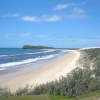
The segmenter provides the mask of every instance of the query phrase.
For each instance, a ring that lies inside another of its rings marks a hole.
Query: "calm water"
[[[3,70],[17,67],[27,64],[35,63],[38,62],[48,60],[58,56],[62,54],[66,54],[67,52],[63,50],[24,50],[20,48],[0,48],[0,70]]]

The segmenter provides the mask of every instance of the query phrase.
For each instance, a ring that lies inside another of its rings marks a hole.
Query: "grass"
[[[21,96],[14,96],[6,98],[0,98],[0,100],[100,100],[100,90],[96,90],[98,91],[92,91],[81,96],[76,98],[70,98],[70,95],[69,97],[63,96],[53,95],[53,96],[45,94],[41,95],[35,95]]]
[[[49,95],[29,95],[27,96],[15,96],[7,98],[4,98],[0,99],[1,100],[50,100],[49,97]]]

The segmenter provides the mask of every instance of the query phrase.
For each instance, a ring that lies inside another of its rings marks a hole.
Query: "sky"
[[[100,47],[100,0],[0,0],[0,47],[4,47],[10,48],[8,47],[15,48],[20,48],[24,46],[22,45],[33,45],[37,46],[38,45],[55,47],[60,48],[76,48],[95,47]]]

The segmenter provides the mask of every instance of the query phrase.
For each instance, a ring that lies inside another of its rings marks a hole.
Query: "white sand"
[[[16,77],[15,77],[4,82],[0,84],[0,86],[4,87],[8,87],[9,88],[13,91],[17,89],[19,87],[25,86],[27,84],[31,84],[32,86],[33,82],[35,84],[40,84],[45,83],[49,81],[56,80],[54,79],[59,79],[60,76],[63,75],[61,76],[66,76],[67,74],[68,73],[75,68],[76,68],[76,62],[78,59],[80,55],[80,53],[75,50],[66,50],[70,52],[69,54],[62,57],[57,61],[49,64],[36,71],[32,72],[28,74]],[[13,73],[12,74],[13,76]]]

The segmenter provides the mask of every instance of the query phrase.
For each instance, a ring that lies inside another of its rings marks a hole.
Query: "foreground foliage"
[[[93,92],[91,91],[96,91],[100,90],[100,66],[99,62],[100,49],[96,49],[90,50],[85,50],[81,52],[85,52],[84,59],[84,63],[81,69],[81,66],[80,68],[78,67],[70,72],[66,77],[61,76],[59,79],[51,82],[47,82],[49,83],[33,86],[28,86],[27,84],[25,88],[19,88],[16,92],[12,93],[11,94],[10,90],[5,88],[5,89],[0,88],[0,96],[1,98],[5,98],[4,100],[6,100],[6,98],[5,97],[13,98],[17,98],[16,96],[20,97],[22,99],[13,99],[16,100],[29,100],[24,98],[32,98],[31,100],[36,97],[37,98],[38,98],[39,95],[40,97],[41,98],[36,100],[63,100],[64,100],[68,98],[74,99],[73,98],[77,99],[83,96],[88,93],[88,94]],[[100,94],[100,91],[96,93],[99,94]],[[64,99],[59,99],[59,98],[63,98]],[[92,61],[92,65],[91,67],[91,63]],[[41,96],[43,96],[43,99],[42,98]],[[88,62],[88,63],[85,62],[89,61]],[[82,99],[80,100],[85,100],[83,99]],[[92,69],[90,68],[93,67]],[[47,94],[49,95],[44,95]],[[36,96],[37,94],[38,96]],[[50,95],[52,96],[49,96]],[[47,99],[44,99],[45,98]]]
[[[55,95],[49,96],[51,95],[42,94],[44,95],[34,95],[20,96],[14,96],[6,98],[1,98],[0,100],[99,100],[100,98],[100,90],[96,91],[93,91],[85,94],[76,98],[72,98],[64,96]]]

